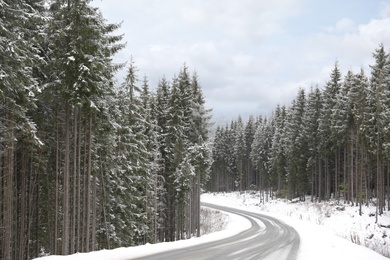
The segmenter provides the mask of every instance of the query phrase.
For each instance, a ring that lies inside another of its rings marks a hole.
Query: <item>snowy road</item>
[[[198,245],[194,245],[189,247],[163,252],[153,255],[142,257],[137,259],[147,260],[174,259],[228,259],[285,259],[292,260],[296,259],[300,243],[300,239],[296,230],[275,218],[269,216],[237,209],[216,205],[205,203],[201,205],[208,207],[242,216],[251,222],[251,228],[231,237],[216,241]]]

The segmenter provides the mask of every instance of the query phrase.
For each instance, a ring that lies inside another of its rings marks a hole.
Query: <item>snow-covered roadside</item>
[[[327,203],[320,204],[304,203],[289,203],[282,200],[274,200],[268,203],[259,205],[259,199],[258,194],[249,192],[241,194],[237,193],[230,193],[202,194],[202,201],[222,205],[243,209],[255,212],[259,212],[270,215],[282,220],[296,229],[300,235],[301,243],[298,258],[299,260],[314,259],[343,259],[364,260],[368,259],[372,260],[389,259],[365,247],[357,245],[346,239],[352,235],[352,239],[360,239],[361,244],[368,243],[366,238],[367,232],[374,235],[370,241],[375,237],[380,237],[385,236],[382,241],[387,243],[383,246],[384,250],[390,246],[384,233],[386,229],[373,224],[374,220],[370,216],[371,208],[364,208],[365,214],[361,217],[357,213],[358,207],[345,206],[343,211],[335,209],[338,206]],[[380,225],[388,225],[390,221],[389,215],[384,215],[379,220]]]
[[[202,194],[201,201],[227,206],[270,215],[282,220],[296,229],[300,236],[301,242],[298,256],[298,260],[326,259],[377,260],[389,259],[367,248],[355,244],[339,236],[344,232],[347,236],[351,234],[357,234],[364,237],[366,234],[362,230],[369,230],[361,220],[355,212],[358,208],[346,206],[344,211],[339,211],[333,208],[333,206],[325,204],[314,205],[309,203],[290,203],[280,200],[275,200],[263,205],[259,205],[259,199],[257,194],[248,192],[243,194],[237,193],[232,193]],[[186,240],[156,244],[149,244],[141,246],[108,250],[104,250],[88,253],[83,253],[66,256],[49,256],[38,259],[41,260],[112,260],[122,260],[134,258],[198,244],[205,243],[232,236],[250,227],[250,222],[243,218],[229,213],[229,223],[225,230],[206,235],[199,238],[194,238]],[[380,223],[384,225],[390,221],[389,215],[380,218]],[[362,218],[366,221],[372,221],[372,217]],[[366,208],[364,211],[368,212],[371,210]],[[384,231],[379,230],[377,234]],[[372,227],[371,223],[368,227]],[[375,230],[380,228],[372,228]]]
[[[109,250],[103,250],[87,253],[81,253],[65,256],[49,256],[38,258],[40,260],[127,260],[153,254],[186,247],[210,242],[226,238],[232,236],[250,228],[251,226],[250,222],[246,219],[235,214],[223,213],[228,215],[228,222],[224,230],[204,235],[198,238],[196,237],[186,240],[153,244],[148,244],[134,247],[120,248]]]

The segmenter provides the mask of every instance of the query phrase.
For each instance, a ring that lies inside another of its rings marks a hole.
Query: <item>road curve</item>
[[[202,203],[203,206],[209,207],[214,209],[239,215],[249,220],[253,224],[251,228],[231,237],[220,240],[179,249],[163,252],[153,255],[142,257],[136,259],[149,260],[155,260],[168,259],[172,260],[195,259],[209,259],[216,260],[221,259],[225,260],[236,259],[242,260],[251,259],[258,259],[295,260],[299,249],[300,239],[296,230],[277,219],[266,215],[231,208],[207,203]],[[260,225],[258,221],[264,224]]]

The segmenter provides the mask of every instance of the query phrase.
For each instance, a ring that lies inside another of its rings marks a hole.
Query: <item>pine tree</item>
[[[167,80],[163,77],[160,81],[157,88],[156,93],[155,118],[156,117],[158,135],[159,145],[159,153],[161,156],[161,166],[159,169],[157,178],[160,180],[159,184],[162,184],[162,191],[159,200],[161,204],[159,208],[159,215],[163,218],[162,220],[161,229],[159,229],[159,241],[164,241],[169,238],[170,234],[168,215],[168,206],[169,200],[167,171],[168,173],[168,142],[167,138],[168,134],[168,129],[167,124],[169,116],[169,106],[170,86]]]
[[[307,151],[307,139],[304,133],[301,129],[304,129],[304,114],[306,103],[305,93],[303,89],[300,89],[296,98],[292,103],[291,108],[287,111],[286,132],[286,139],[287,179],[290,199],[291,198],[298,196],[304,201],[304,196],[308,190],[307,183],[308,185],[307,160],[308,156]]]
[[[243,165],[244,165],[243,179],[244,189],[251,189],[255,188],[256,181],[256,177],[254,173],[254,168],[250,159],[250,154],[252,145],[254,140],[254,136],[256,131],[256,127],[255,122],[253,116],[250,116],[244,130],[245,148],[245,153]]]
[[[336,95],[335,100],[336,102],[332,110],[331,123],[332,138],[334,141],[335,158],[334,183],[334,192],[336,199],[340,198],[338,193],[340,180],[343,176],[344,181],[343,185],[345,187],[347,175],[350,177],[349,189],[351,202],[353,203],[355,198],[356,189],[354,181],[354,172],[356,171],[354,161],[356,156],[354,155],[355,151],[356,137],[356,129],[351,112],[351,101],[348,97],[348,94],[352,86],[354,76],[352,71],[348,71],[341,86],[339,91]],[[340,171],[340,167],[343,163],[347,164],[342,168],[346,169],[348,165],[350,170],[349,175],[345,171],[342,177]],[[342,163],[341,159],[341,153],[346,157]]]
[[[330,199],[331,193],[331,179],[335,176],[334,169],[336,153],[335,146],[335,140],[332,138],[331,123],[332,110],[334,109],[336,101],[336,97],[339,92],[341,85],[341,74],[337,61],[330,75],[330,80],[326,84],[325,88],[323,91],[323,103],[319,121],[319,134],[321,142],[320,147],[321,161],[319,166],[318,185],[318,200],[326,199]]]
[[[356,198],[360,206],[360,214],[362,214],[363,197],[365,193],[365,201],[368,201],[368,190],[367,173],[369,166],[367,151],[367,141],[365,131],[366,127],[365,126],[368,120],[366,111],[368,107],[367,98],[367,94],[369,82],[362,69],[361,72],[353,77],[352,83],[348,95],[351,105],[351,114],[353,121],[353,129],[356,133],[356,142],[357,156],[356,160],[358,168],[356,176],[359,180],[356,184],[357,192],[358,196]],[[344,179],[344,183],[346,182]]]
[[[372,65],[371,78],[367,78],[362,69],[358,75],[349,70],[343,79],[337,61],[322,92],[318,87],[312,88],[306,97],[303,90],[299,90],[298,95],[289,108],[277,106],[272,116],[264,119],[259,115],[254,136],[250,149],[249,157],[258,175],[256,182],[262,192],[261,200],[267,200],[267,195],[287,196],[291,198],[298,196],[302,199],[311,194],[311,199],[319,201],[332,198],[343,199],[359,207],[359,213],[362,214],[362,205],[369,202],[371,198],[376,198],[377,216],[384,212],[386,204],[390,209],[390,201],[388,193],[390,189],[389,153],[390,141],[389,134],[390,80],[390,57],[384,50],[382,43],[373,55],[376,62]],[[213,149],[213,163],[210,188],[216,190],[232,190],[234,180],[246,179],[247,172],[241,171],[242,161],[247,160],[248,154],[237,157],[242,138],[240,129],[243,124],[239,118],[225,127],[217,127]],[[234,151],[233,156],[225,151]],[[248,185],[242,185],[243,189],[248,189]]]
[[[275,127],[275,131],[272,137],[272,148],[270,154],[270,165],[272,173],[270,177],[271,185],[276,192],[278,196],[282,196],[282,191],[285,187],[284,182],[286,174],[286,167],[285,136],[286,112],[286,107],[278,105],[274,113]]]
[[[90,7],[90,0],[57,0],[49,2],[37,0],[9,1],[0,0],[0,29],[3,36],[0,40],[1,63],[0,72],[0,150],[0,172],[3,177],[0,182],[0,214],[0,227],[3,231],[0,236],[1,258],[10,259],[29,259],[40,254],[67,254],[126,245],[135,245],[150,242],[166,241],[199,235],[200,193],[201,187],[208,179],[211,163],[211,153],[209,141],[210,111],[204,107],[205,101],[195,72],[191,78],[186,66],[181,70],[172,87],[163,79],[155,94],[149,92],[148,82],[145,76],[142,90],[138,88],[135,67],[131,62],[125,83],[121,86],[114,86],[113,74],[123,65],[113,65],[111,56],[125,45],[118,44],[122,37],[111,35],[120,25],[106,23],[98,9]]]
[[[147,112],[139,94],[141,90],[137,85],[138,80],[136,74],[137,70],[132,59],[130,63],[125,81],[118,94],[120,102],[119,110],[120,110],[118,123],[121,125],[118,132],[118,151],[117,164],[119,167],[116,172],[114,181],[118,181],[117,186],[113,192],[112,196],[117,202],[112,202],[113,214],[118,216],[114,225],[116,232],[118,246],[129,245],[138,245],[144,243],[145,238],[149,236],[149,228],[150,224],[147,217],[154,211],[154,206],[149,193],[152,189],[151,162],[152,155],[148,146],[149,138],[147,135],[147,129],[150,128],[149,122],[145,120]]]
[[[234,191],[236,190],[236,186],[237,164],[236,157],[234,151],[233,153],[234,149],[235,140],[236,126],[236,122],[232,121],[230,125],[231,126],[226,126],[225,133],[225,145],[224,149],[225,153],[224,152],[228,176],[229,176],[228,182],[228,190],[226,191]]]
[[[0,152],[0,176],[2,176],[0,184],[0,227],[1,231],[0,240],[0,258],[7,259],[19,258],[26,259],[29,255],[29,237],[28,224],[33,218],[27,208],[32,208],[32,201],[27,199],[35,192],[27,184],[35,178],[35,174],[29,174],[28,170],[36,158],[33,152],[43,145],[37,134],[37,127],[29,112],[36,108],[36,96],[41,90],[36,73],[41,62],[39,57],[43,20],[42,6],[44,1],[16,1],[0,0],[0,7],[0,57]]]
[[[213,143],[213,148],[212,150],[213,154],[212,156],[213,160],[211,177],[208,184],[208,190],[213,191],[226,191],[228,186],[227,183],[227,169],[226,165],[227,165],[225,160],[226,156],[224,154],[225,150],[223,149],[225,145],[225,132],[223,127],[217,126],[217,127]]]
[[[258,172],[258,183],[261,194],[262,192],[266,196],[262,195],[261,200],[268,201],[270,193],[272,197],[271,182],[271,163],[269,155],[272,149],[272,140],[275,131],[274,118],[273,117],[259,120],[259,124],[257,127],[253,142],[252,144],[251,159],[254,166]]]
[[[192,131],[197,134],[191,139],[192,133],[189,137],[191,144],[189,148],[189,154],[191,154],[191,163],[194,167],[195,175],[191,180],[192,186],[188,205],[189,217],[187,221],[189,225],[187,228],[187,237],[194,235],[200,237],[200,202],[201,188],[205,186],[209,179],[209,176],[212,163],[212,157],[211,144],[209,140],[209,129],[211,125],[211,109],[206,109],[205,104],[205,100],[198,80],[198,76],[196,72],[194,72],[191,80],[192,100],[191,105],[192,127]]]
[[[369,101],[370,112],[369,112],[374,120],[370,122],[370,131],[369,152],[375,157],[376,165],[376,185],[377,207],[376,216],[383,214],[383,210],[385,202],[384,199],[384,181],[385,183],[384,174],[384,145],[387,132],[388,131],[387,126],[389,121],[388,114],[389,99],[390,95],[388,89],[388,76],[385,76],[389,66],[389,55],[385,53],[383,43],[375,51],[373,54],[375,60],[375,64],[371,66],[372,71],[370,81],[370,89],[368,97]]]
[[[100,145],[95,137],[99,132],[95,129],[100,129],[98,124],[104,122],[103,112],[107,107],[105,99],[111,92],[113,74],[120,66],[113,65],[111,61],[112,55],[122,48],[123,44],[118,44],[122,37],[110,35],[120,26],[115,24],[107,24],[98,10],[89,6],[89,1],[54,1],[50,7],[51,18],[47,27],[47,36],[44,52],[47,66],[43,68],[45,86],[45,90],[42,94],[42,106],[49,105],[52,112],[49,116],[58,131],[54,137],[56,146],[50,145],[49,153],[55,154],[54,165],[47,166],[53,168],[54,176],[47,177],[55,180],[55,191],[49,191],[54,193],[54,211],[48,214],[54,214],[54,223],[48,223],[54,226],[51,240],[55,242],[52,247],[52,254],[66,254],[78,251],[90,251],[95,249],[96,242],[97,218],[97,210],[104,205],[99,205],[97,185],[101,181],[99,177],[97,167],[99,159],[96,152]],[[57,242],[61,235],[61,249],[57,246]],[[61,179],[57,179],[61,171],[63,174]],[[43,98],[47,98],[49,102],[45,103]],[[61,220],[60,224],[57,219]]]
[[[237,170],[235,180],[235,185],[239,191],[243,191],[243,184],[245,160],[246,150],[246,143],[245,139],[244,126],[242,120],[243,119],[239,116],[237,121],[236,122],[234,132],[234,146],[233,148]]]
[[[313,203],[315,194],[317,194],[319,182],[320,156],[319,146],[321,142],[319,138],[319,120],[322,107],[322,95],[317,85],[316,87],[309,92],[307,99],[307,103],[304,115],[304,135],[306,136],[307,140],[309,156],[307,162],[307,168],[310,173],[311,185],[311,200]]]

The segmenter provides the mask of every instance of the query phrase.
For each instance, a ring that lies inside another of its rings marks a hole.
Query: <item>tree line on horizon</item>
[[[274,197],[305,200],[306,196],[310,196],[312,202],[333,199],[344,201],[360,207],[371,202],[376,204],[376,216],[381,215],[385,209],[390,210],[390,56],[385,52],[384,45],[380,44],[373,54],[375,61],[368,77],[362,68],[357,74],[349,70],[343,77],[337,61],[324,87],[314,86],[308,92],[301,88],[289,107],[278,105],[270,116],[249,117],[246,123],[239,117],[225,126],[218,126],[216,130],[213,151],[213,162],[208,191],[229,191],[260,190],[263,202]]]
[[[183,239],[199,235],[200,194],[202,183],[206,182],[211,163],[211,149],[209,138],[210,110],[205,109],[205,102],[196,72],[191,73],[185,64],[170,82],[163,76],[152,92],[146,76],[140,80],[133,59],[127,64],[113,64],[112,56],[123,48],[122,36],[114,34],[120,25],[107,23],[98,9],[90,6],[90,0],[0,0],[0,231],[0,259],[29,259],[48,254],[68,254]],[[114,79],[115,73],[124,66],[127,70],[126,77],[120,85]]]

